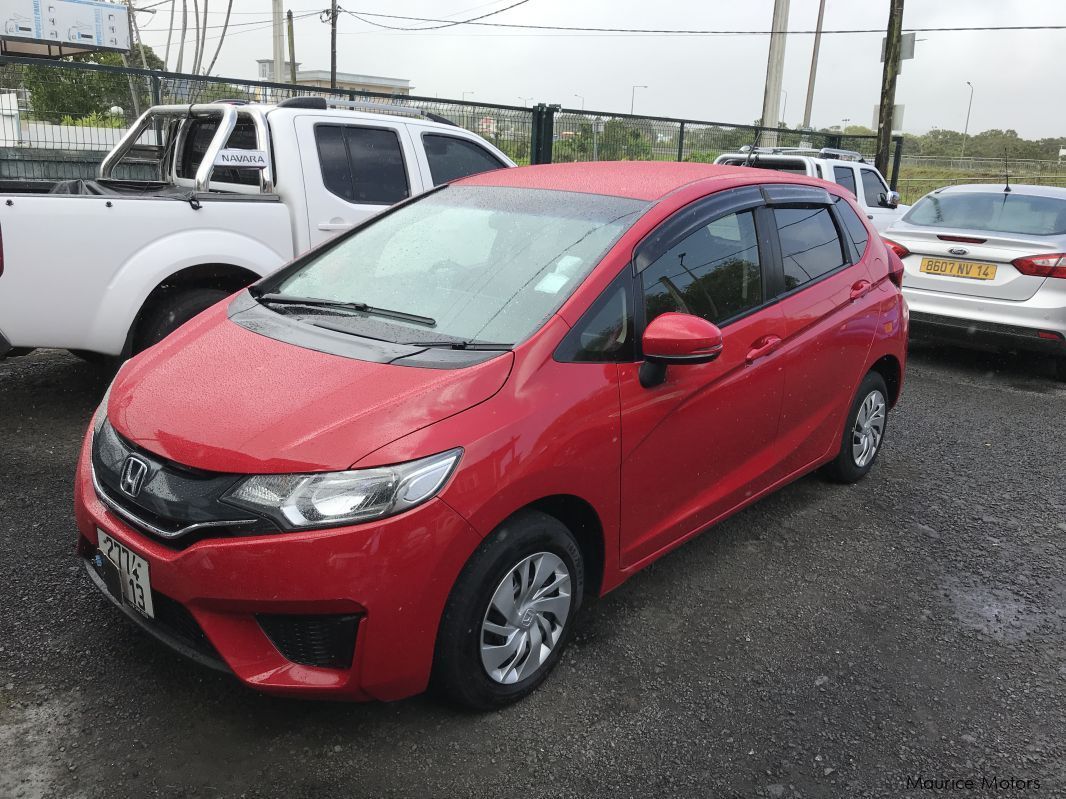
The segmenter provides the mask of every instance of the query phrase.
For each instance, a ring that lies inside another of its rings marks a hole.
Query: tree
[[[76,118],[107,113],[114,105],[130,112],[135,105],[131,96],[131,83],[125,74],[42,66],[25,67],[22,79],[23,86],[29,90],[32,113],[36,117],[58,123],[65,115]],[[122,66],[122,57],[116,53],[103,52],[74,56],[69,60],[113,66]],[[150,105],[150,93],[146,81],[134,77],[133,85],[138,87],[138,100],[141,106]],[[145,46],[145,58],[150,69],[161,69],[164,63],[149,47]]]

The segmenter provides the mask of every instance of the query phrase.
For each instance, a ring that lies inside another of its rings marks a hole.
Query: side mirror
[[[695,315],[683,313],[664,313],[654,319],[647,327],[643,335],[642,344],[645,361],[640,370],[641,385],[648,389],[665,381],[667,365],[700,364],[716,360],[723,348],[723,338],[720,329],[709,321]]]
[[[901,201],[901,197],[899,193],[895,191],[889,191],[887,194],[882,192],[879,196],[879,206],[887,208],[897,208]]]

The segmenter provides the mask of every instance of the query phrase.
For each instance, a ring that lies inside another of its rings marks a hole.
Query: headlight
[[[255,475],[241,481],[222,498],[224,502],[272,517],[286,529],[330,527],[394,515],[423,503],[438,493],[460,460],[464,450],[457,448],[440,454],[394,466],[328,473]]]
[[[114,385],[118,378],[117,373],[106,390],[94,414],[92,421],[92,429],[94,437],[98,433],[100,429],[107,417],[107,407],[110,394]]]

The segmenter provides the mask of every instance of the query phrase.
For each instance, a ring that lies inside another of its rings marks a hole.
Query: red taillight
[[[1038,331],[1038,337],[1042,339],[1056,341],[1062,341],[1064,337],[1059,333],[1052,331]]]
[[[902,261],[894,249],[890,249],[888,253],[888,277],[891,282],[899,288],[902,288],[904,275],[904,266]]]
[[[887,238],[882,237],[882,241],[889,247],[891,251],[895,253],[897,257],[901,259],[906,257],[911,253],[907,248],[900,244]]]
[[[1010,263],[1022,274],[1032,276],[1061,278],[1066,279],[1066,253],[1053,253],[1042,255],[1017,258]]]

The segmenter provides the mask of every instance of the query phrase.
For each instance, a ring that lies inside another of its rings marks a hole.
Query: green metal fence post
[[[681,121],[679,129],[678,141],[677,160],[679,162],[683,161],[683,155],[685,131],[685,122]]]
[[[895,138],[895,142],[890,181],[890,187],[892,191],[897,191],[903,146],[903,139],[902,136]]]
[[[535,165],[541,163],[540,159],[542,130],[542,119],[544,108],[544,104],[537,104],[531,108],[531,130],[530,153],[530,164]]]
[[[544,109],[544,113],[542,118],[543,134],[541,139],[542,155],[543,160],[539,163],[549,164],[552,162],[554,135],[554,122],[555,114],[561,109],[561,105],[547,105]]]

